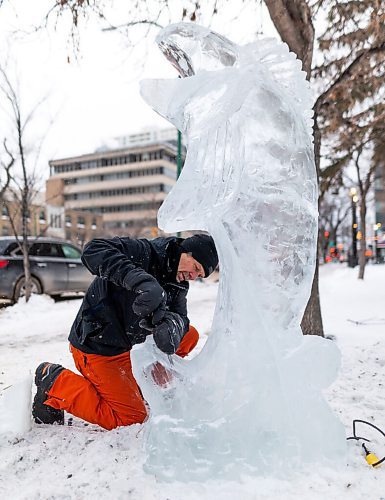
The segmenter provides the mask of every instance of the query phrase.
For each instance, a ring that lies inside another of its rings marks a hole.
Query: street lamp
[[[352,187],[349,192],[351,198],[352,218],[352,252],[351,257],[349,261],[349,267],[353,267],[353,268],[357,265],[358,261],[357,256],[357,230],[358,226],[357,221],[357,215],[356,210],[358,199],[357,192],[356,188]]]

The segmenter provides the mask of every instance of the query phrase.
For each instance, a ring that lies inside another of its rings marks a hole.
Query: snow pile
[[[385,468],[373,469],[366,464],[360,447],[350,442],[345,466],[334,470],[305,464],[305,471],[287,480],[268,474],[263,477],[245,475],[238,481],[209,479],[204,482],[189,482],[159,483],[155,476],[144,473],[143,431],[140,425],[107,431],[74,418],[72,426],[45,426],[33,424],[31,431],[18,438],[0,438],[0,498],[16,500],[65,499],[72,500],[98,498],[117,500],[212,500],[216,498],[223,500],[272,500],[323,500],[327,499],[358,500],[385,500]],[[344,423],[346,434],[351,434],[352,418],[362,418],[385,430],[385,405],[384,401],[385,369],[384,357],[385,343],[384,305],[385,301],[385,266],[368,266],[364,282],[357,280],[357,270],[330,264],[321,268],[320,287],[325,333],[334,336],[342,354],[342,367],[337,380],[326,392],[326,399]],[[5,387],[14,380],[34,371],[37,363],[45,359],[72,367],[72,361],[68,351],[67,334],[79,306],[77,301],[54,303],[43,312],[30,310],[29,317],[32,327],[27,330],[25,316],[12,314],[13,306],[0,312],[0,387]],[[209,283],[194,283],[189,293],[189,309],[192,322],[203,331],[210,325],[213,311],[208,308],[208,303],[215,304],[217,285]],[[385,453],[385,444],[379,437],[369,436],[373,441],[370,448],[381,458]],[[8,337],[4,338],[3,331],[24,332],[14,338],[14,346],[10,349]],[[63,333],[58,337],[58,322]],[[55,332],[52,339],[48,326]]]

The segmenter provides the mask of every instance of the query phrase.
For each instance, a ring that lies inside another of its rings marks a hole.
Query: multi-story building
[[[156,218],[158,209],[176,181],[177,169],[176,165],[177,141],[169,141],[129,147],[121,149],[102,151],[75,157],[50,161],[50,177],[46,184],[47,216],[61,218],[63,228],[66,222],[64,213],[71,209],[73,216],[79,211],[87,212],[91,217],[102,216],[104,225],[104,234],[109,236],[114,235],[153,236],[157,235],[157,225]]]
[[[86,242],[93,238],[102,234],[103,230],[103,223],[102,216],[83,211],[66,210],[62,207],[57,211],[52,211],[52,207],[47,207],[45,200],[45,193],[39,192],[35,192],[28,207],[28,216],[27,220],[29,236],[50,236],[68,240],[81,246]],[[4,201],[0,204],[0,236],[12,236],[16,235],[21,236],[22,232],[22,221],[21,204],[16,195],[10,190],[6,192]]]
[[[47,213],[48,225],[46,233],[49,236],[65,239],[83,247],[85,243],[96,237],[104,235],[103,220],[101,215],[95,214],[82,210],[73,210],[62,207],[56,207],[47,204]]]
[[[0,218],[0,236],[12,236],[16,233],[19,237],[22,233],[22,221],[21,204],[16,193],[10,189],[4,194],[4,199],[0,206],[1,211]],[[48,226],[44,201],[44,194],[36,191],[33,195],[28,208],[27,220],[28,228],[28,234],[32,236],[45,235]]]
[[[174,143],[177,139],[177,130],[173,127],[162,129],[154,129],[152,128],[144,129],[136,133],[123,136],[116,137],[115,141],[119,149],[124,148],[143,146],[153,143],[158,143],[169,142]]]

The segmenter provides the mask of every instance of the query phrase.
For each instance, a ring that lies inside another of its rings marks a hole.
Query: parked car
[[[81,249],[66,241],[49,238],[29,238],[29,251],[32,281],[32,293],[47,294],[54,298],[69,292],[85,292],[91,282],[93,277],[81,262]],[[25,292],[25,283],[22,252],[15,238],[9,237],[0,237],[0,299],[8,299],[16,303]]]

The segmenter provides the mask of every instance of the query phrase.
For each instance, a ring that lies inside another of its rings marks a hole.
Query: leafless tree
[[[28,113],[24,114],[16,87],[11,81],[6,70],[0,66],[0,92],[3,96],[7,104],[10,118],[10,131],[13,141],[13,147],[9,146],[6,138],[3,143],[9,158],[8,166],[20,168],[21,172],[20,179],[14,174],[8,183],[8,189],[12,181],[14,188],[11,190],[14,197],[20,206],[21,230],[20,235],[16,222],[15,214],[8,213],[13,231],[23,255],[25,300],[28,301],[31,295],[32,285],[28,246],[30,207],[35,191],[37,180],[36,172],[29,170],[27,166],[28,158],[28,153],[25,140],[25,132],[41,102],[40,102]]]
[[[329,165],[321,170],[321,138],[331,132],[330,124],[339,127],[347,109],[352,109],[356,103],[377,92],[384,80],[381,71],[381,59],[385,50],[384,31],[384,4],[375,0],[337,2],[333,0],[264,0],[273,23],[282,39],[303,63],[303,68],[309,79],[315,77],[325,83],[316,100],[314,108],[314,151],[316,167],[320,182],[322,196],[351,157],[339,154],[331,158]],[[110,27],[125,31],[141,24],[151,27],[166,23],[171,3],[167,0],[159,0],[155,2],[127,1],[127,15],[125,21],[117,26],[110,22]],[[71,15],[73,26],[77,28],[80,20],[87,20],[87,15],[97,15],[108,24],[105,14],[106,2],[93,0],[63,0],[59,2],[54,1],[51,11],[47,15],[46,22],[55,14],[57,22],[63,16]],[[318,286],[318,263],[317,263],[310,297],[301,326],[304,333],[323,335],[323,329]],[[319,48],[327,54],[324,64],[312,71],[315,38],[314,29],[314,20],[319,9],[326,9],[330,11],[325,32],[319,40]],[[180,20],[199,21],[201,1],[185,0],[180,5]],[[231,7],[217,1],[210,1],[213,15],[220,15],[221,11]],[[340,50],[329,50],[335,46],[346,49],[342,57]],[[348,29],[352,20],[354,19],[353,29]]]
[[[322,251],[324,261],[325,261],[329,245],[333,242],[333,247],[337,249],[341,231],[343,228],[350,210],[349,196],[345,188],[339,188],[344,192],[341,197],[341,193],[329,194],[324,198],[320,204],[319,221],[319,229],[320,251]]]
[[[357,103],[375,95],[383,86],[384,79],[382,75],[384,69],[383,60],[385,51],[384,22],[385,15],[383,3],[373,0],[337,2],[330,0],[317,0],[313,2],[306,0],[264,0],[272,20],[283,41],[287,43],[289,47],[303,62],[303,67],[308,76],[321,77],[327,82],[314,104],[314,150],[317,173],[322,187],[320,201],[323,195],[344,166],[350,161],[351,153],[335,156],[329,167],[321,170],[321,138],[331,132],[330,125],[334,126],[334,133],[342,124],[348,110],[352,110]],[[304,333],[309,333],[323,335],[323,329],[318,286],[318,262],[317,265],[311,295],[301,325]],[[318,8],[330,8],[327,27],[319,41],[320,47],[329,55],[322,66],[311,71],[314,46],[314,28],[313,21]],[[330,51],[332,46],[343,47],[347,50],[342,57],[340,50]],[[348,26],[353,18],[357,18],[353,30]]]
[[[12,168],[15,162],[15,158],[8,148],[6,137],[3,141],[3,146],[5,154],[7,157],[6,161],[3,157],[0,161],[0,205],[5,207],[5,194],[11,182],[12,178]]]
[[[364,147],[361,147],[353,157],[353,159],[357,176],[357,181],[359,192],[359,203],[360,225],[361,234],[359,258],[358,260],[359,264],[359,270],[358,279],[364,279],[366,260],[367,241],[366,228],[367,202],[367,197],[370,189],[374,181],[376,166],[374,162],[367,159],[366,160],[362,158]]]

